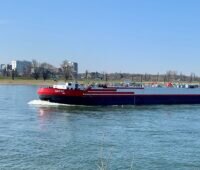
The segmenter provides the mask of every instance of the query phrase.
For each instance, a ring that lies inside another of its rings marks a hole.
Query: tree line
[[[74,74],[75,72],[73,66],[66,60],[63,61],[58,68],[46,62],[40,63],[37,60],[33,59],[30,65],[29,65],[23,69],[23,74],[21,75],[20,76],[18,72],[17,74],[17,70],[13,70],[8,68],[1,70],[1,76],[4,77],[10,77],[14,80],[16,77],[31,78],[36,79],[34,80],[43,79],[44,81],[48,79],[52,79],[56,81],[59,80],[83,80],[94,81],[98,80],[103,81],[123,81],[128,80],[134,82],[200,82],[200,77],[195,74],[196,73],[191,73],[190,75],[186,75],[180,72],[169,70],[164,74],[156,73],[158,74],[152,74],[146,73],[142,74],[136,73],[117,73],[95,72],[89,72],[87,69],[84,73]]]
[[[74,73],[74,69],[72,65],[66,60],[65,60],[61,63],[59,68],[57,68],[54,66],[46,62],[40,63],[37,60],[33,59],[30,63],[30,64],[25,66],[23,69],[22,73],[19,73],[18,71],[11,68],[5,68],[0,72],[2,77],[10,77],[14,80],[16,77],[29,78],[34,78],[35,80],[42,79],[45,81],[45,80],[50,79],[56,80],[59,79],[63,79],[67,80],[72,79],[76,79],[76,75]]]
[[[107,73],[103,72],[103,73],[94,72],[90,72],[87,70],[83,73],[79,74],[79,78],[89,80],[94,80],[113,81],[123,81],[128,80],[134,82],[200,82],[200,77],[199,77],[194,73],[189,74],[191,75],[186,75],[181,72],[179,73],[176,71],[168,71],[164,74],[156,73],[158,74],[152,74],[146,73],[142,74],[138,73]]]

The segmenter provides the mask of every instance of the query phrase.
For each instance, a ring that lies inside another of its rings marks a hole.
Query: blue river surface
[[[44,170],[77,169],[85,170],[106,169],[118,170],[141,169],[153,170],[158,169],[178,169],[182,170],[195,169],[200,169],[200,105],[168,105],[146,106],[107,106],[105,107],[68,106],[37,104],[27,104],[31,101],[35,100],[40,102],[36,93],[38,86],[9,85],[0,85],[0,169],[10,170],[14,169],[19,170],[24,169],[33,170],[38,169]]]

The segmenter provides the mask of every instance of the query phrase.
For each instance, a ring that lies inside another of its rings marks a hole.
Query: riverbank
[[[0,78],[0,85],[31,85],[46,86],[50,86],[56,84],[57,82],[53,80],[45,80],[45,81],[41,79],[37,80],[33,79],[14,79],[16,80],[8,79],[4,79]],[[89,80],[91,81],[87,80],[83,80],[81,81],[77,81],[82,84],[99,83],[107,83],[104,81],[97,81]],[[189,82],[185,82],[182,84],[199,84],[199,82],[192,82],[194,83]],[[108,81],[112,83],[122,82],[122,80],[117,80],[119,81],[115,80],[117,81]],[[143,84],[148,84],[153,82],[143,82]],[[166,84],[163,82],[157,82],[160,84]],[[63,82],[65,81],[63,80],[59,80]],[[138,83],[140,83],[139,81]]]
[[[40,86],[45,85],[51,85],[55,84],[55,81],[51,80],[45,80],[47,81],[41,80],[37,80],[29,79],[31,80],[26,79],[28,80],[22,79],[17,79],[13,80],[9,79],[0,79],[0,85],[42,85]]]

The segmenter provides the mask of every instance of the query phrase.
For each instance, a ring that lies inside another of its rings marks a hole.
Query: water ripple
[[[131,165],[135,169],[195,169],[199,169],[200,149],[199,151],[200,142],[199,138],[200,134],[200,105],[188,105],[166,106],[162,105],[158,106],[126,106],[122,107],[118,106],[99,107],[69,106],[64,105],[39,103],[36,93],[37,86],[0,86],[0,165],[1,169],[45,169],[92,169],[98,169],[98,165],[103,161],[111,169],[130,169]]]

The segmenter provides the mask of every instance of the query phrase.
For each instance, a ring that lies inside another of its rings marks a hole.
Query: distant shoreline
[[[0,85],[29,85],[46,86],[51,86],[55,84],[57,84],[57,82],[53,80],[45,80],[45,81],[41,79],[37,80],[33,79],[14,79],[16,80],[8,79],[0,79]],[[86,84],[90,83],[94,83],[96,82],[92,80],[88,81],[84,81],[85,80],[81,81],[77,81],[80,83]],[[194,83],[186,82],[181,82],[184,84],[199,84],[199,82],[192,82]],[[117,82],[122,82],[122,80],[117,80],[119,81],[107,81],[112,83]],[[107,83],[104,81],[98,81],[95,83]],[[142,82],[143,84],[149,84],[154,82]],[[164,84],[164,82],[156,82],[160,84]],[[63,80],[58,80],[63,82],[65,81]],[[137,83],[141,83],[141,82],[137,82]]]
[[[6,79],[0,79],[0,85],[36,85],[40,86],[45,85],[43,86],[51,85],[55,84],[55,81],[51,80],[45,80],[47,81],[41,80],[27,80],[29,79],[25,80],[17,79],[16,80]]]

